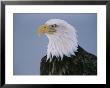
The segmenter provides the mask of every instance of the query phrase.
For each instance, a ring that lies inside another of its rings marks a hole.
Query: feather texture
[[[56,25],[57,25],[54,30],[57,30],[51,34],[50,34],[47,32],[46,34],[49,40],[49,42],[47,50],[47,55],[42,58],[40,66],[40,74],[43,75],[96,75],[97,73],[97,57],[94,55],[89,53],[79,46],[78,45],[77,34],[75,28],[70,24],[63,20],[59,19],[49,19],[45,24],[50,26],[55,24]]]
[[[49,42],[47,52],[47,59],[51,58],[50,59],[50,61],[52,57],[53,59],[53,56],[60,57],[62,58],[60,59],[62,59],[64,55],[69,57],[72,53],[73,54],[75,55],[74,51],[75,52],[77,52],[78,43],[76,30],[75,29],[72,25],[63,20],[57,19],[52,19],[46,22],[47,25],[57,24],[58,26],[57,28],[56,26],[56,31],[57,29],[56,33],[52,34],[46,34],[49,40]]]
[[[71,55],[71,57],[63,56],[63,59],[60,58],[62,57],[58,57],[54,56],[52,60],[51,59],[51,63],[49,59],[47,60],[46,61],[47,57],[48,56],[43,57],[41,61],[40,72],[41,75],[96,75],[97,73],[97,57],[94,55],[87,52],[82,48],[79,46],[78,47],[78,52],[75,53],[76,55],[77,56]]]

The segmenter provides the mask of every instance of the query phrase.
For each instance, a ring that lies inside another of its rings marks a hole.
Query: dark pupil
[[[54,27],[54,25],[51,26]]]
[[[50,26],[52,27],[56,27],[56,24],[52,25]]]

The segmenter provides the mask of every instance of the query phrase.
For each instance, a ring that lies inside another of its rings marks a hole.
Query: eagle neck
[[[64,55],[68,57],[72,56],[70,55],[75,55],[75,52],[77,52],[78,45],[77,36],[75,32],[71,33],[73,32],[69,33],[71,34],[65,33],[62,35],[54,35],[48,36],[49,41],[47,51],[47,59],[51,58],[49,59],[52,59],[55,55],[57,57],[61,57],[62,60]]]

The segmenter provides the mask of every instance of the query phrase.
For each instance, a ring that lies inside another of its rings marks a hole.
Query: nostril
[[[46,28],[45,26],[44,28]]]

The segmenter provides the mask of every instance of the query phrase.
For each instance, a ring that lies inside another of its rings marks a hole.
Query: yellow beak
[[[37,32],[40,34],[43,34],[48,32],[49,30],[49,26],[45,24],[43,25],[42,25],[38,28]]]

